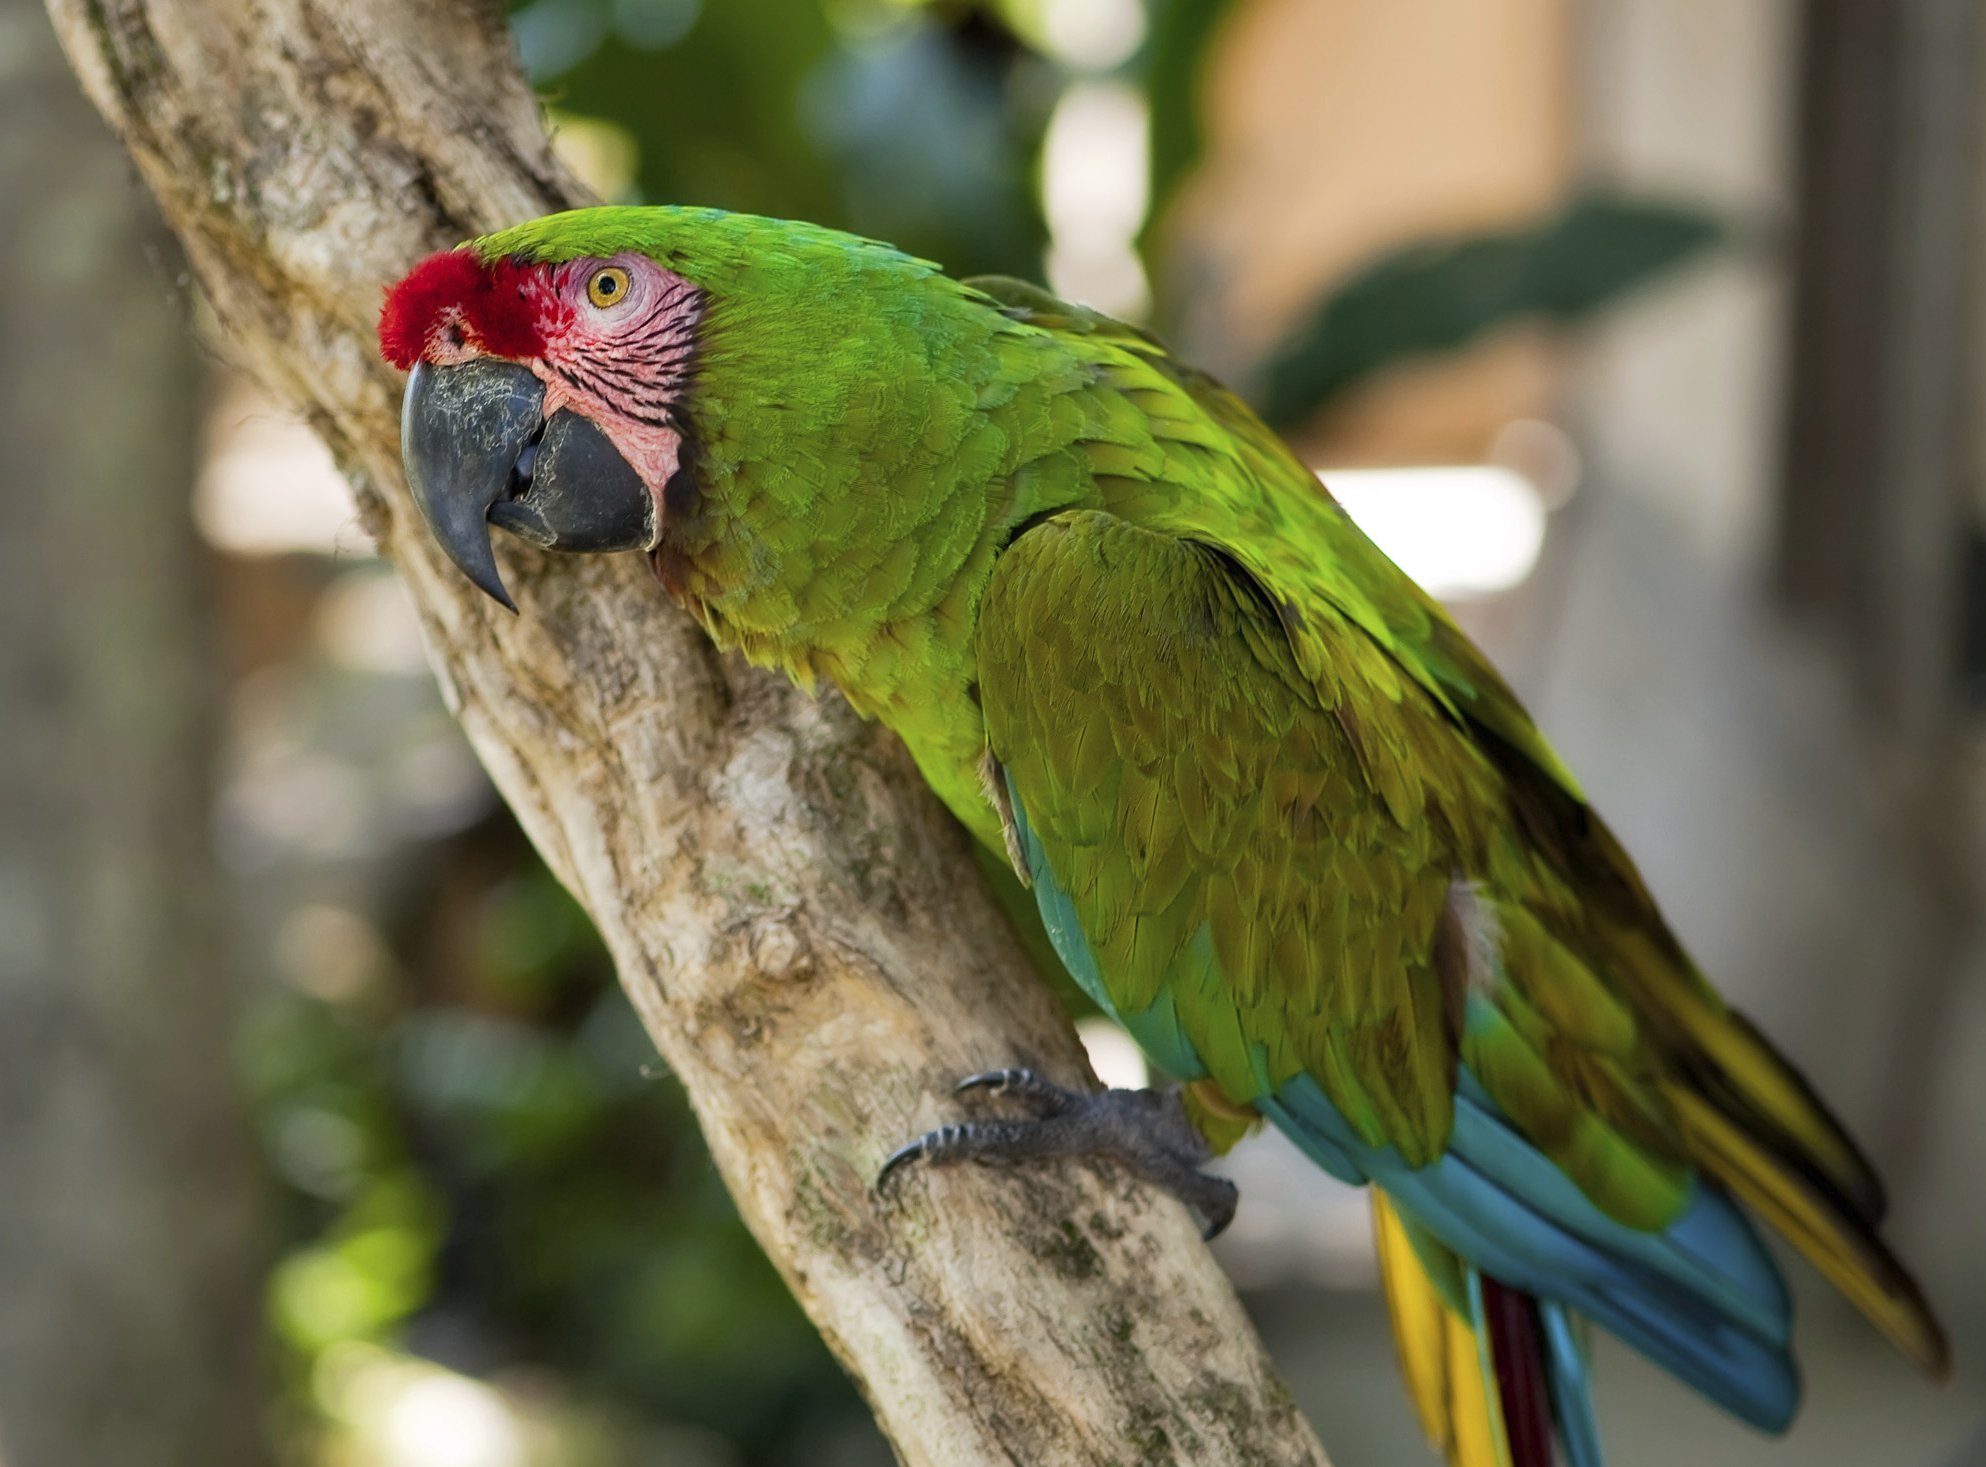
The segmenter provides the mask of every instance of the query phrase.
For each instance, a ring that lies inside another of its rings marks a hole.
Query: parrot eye
[[[604,309],[616,304],[623,299],[629,288],[629,275],[624,269],[609,266],[594,273],[587,283],[588,300],[596,307]]]

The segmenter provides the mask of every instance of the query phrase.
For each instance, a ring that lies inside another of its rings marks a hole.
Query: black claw
[[[1065,1089],[1047,1080],[1034,1071],[1023,1066],[982,1072],[969,1076],[954,1087],[955,1096],[981,1092],[995,1096],[1008,1096],[1032,1102],[1051,1114],[1066,1109],[1080,1099],[1079,1093]]]
[[[899,1148],[886,1159],[876,1178],[875,1187],[880,1191],[892,1175],[903,1167],[921,1159],[935,1166],[972,1157],[980,1128],[964,1124],[954,1123],[933,1130]]]
[[[921,1158],[925,1153],[928,1137],[921,1137],[900,1147],[885,1160],[876,1177],[873,1186],[878,1193],[884,1191],[892,1175],[901,1168]]]
[[[1208,1185],[1199,1199],[1184,1199],[1202,1218],[1202,1241],[1211,1242],[1225,1231],[1232,1222],[1238,1208],[1239,1194],[1238,1187],[1229,1179],[1196,1173]]]
[[[1031,1071],[1021,1068],[1009,1068],[979,1072],[967,1077],[956,1084],[953,1093],[957,1095],[980,1089],[987,1089],[999,1093],[1005,1091],[1009,1086],[1033,1082],[1036,1078]]]

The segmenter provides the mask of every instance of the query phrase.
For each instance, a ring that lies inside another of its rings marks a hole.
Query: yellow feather
[[[1450,1436],[1445,1447],[1451,1467],[1512,1467],[1499,1400],[1486,1390],[1486,1379],[1490,1366],[1486,1356],[1487,1345],[1469,1323],[1437,1300],[1443,1315],[1448,1362]]]
[[[1948,1342],[1914,1282],[1870,1228],[1700,1096],[1681,1085],[1665,1086],[1697,1161],[1785,1238],[1912,1360],[1941,1377],[1949,1370]]]
[[[1452,1467],[1511,1467],[1499,1402],[1487,1393],[1481,1347],[1471,1323],[1454,1311],[1430,1276],[1396,1209],[1380,1188],[1371,1189],[1378,1258],[1402,1370],[1426,1434]]]

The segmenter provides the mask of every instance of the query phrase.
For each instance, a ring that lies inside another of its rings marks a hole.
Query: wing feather
[[[1633,865],[1505,684],[1442,610],[1374,547],[1279,440],[1232,393],[1175,360],[1148,334],[1010,281],[971,283],[1014,322],[1056,335],[1087,364],[1086,427],[1072,442],[1103,505],[1039,521],[1000,557],[983,609],[978,648],[989,734],[1079,906],[1099,889],[1160,930],[1100,964],[1102,981],[1138,1005],[1171,991],[1167,972],[1120,970],[1125,954],[1197,964],[1175,1017],[1209,1036],[1208,1071],[1237,1102],[1285,1080],[1262,1057],[1302,1066],[1364,1139],[1424,1163],[1445,1144],[1457,1065],[1466,1062],[1513,1124],[1612,1217],[1647,1228],[1677,1217],[1698,1169],[1752,1201],[1920,1360],[1941,1361],[1943,1340],[1920,1295],[1874,1234],[1885,1204],[1873,1167],[1803,1079],[1700,975],[1669,931]],[[1442,961],[1442,914],[1465,888],[1479,904],[1491,939],[1473,962]]]

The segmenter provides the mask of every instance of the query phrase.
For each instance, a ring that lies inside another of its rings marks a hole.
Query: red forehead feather
[[[399,283],[389,289],[381,311],[379,333],[382,355],[397,368],[408,370],[423,356],[435,329],[450,309],[456,309],[473,343],[488,354],[519,360],[541,355],[545,344],[539,321],[539,305],[533,287],[541,274],[536,268],[521,266],[506,258],[485,265],[467,248],[433,254],[418,263]]]

